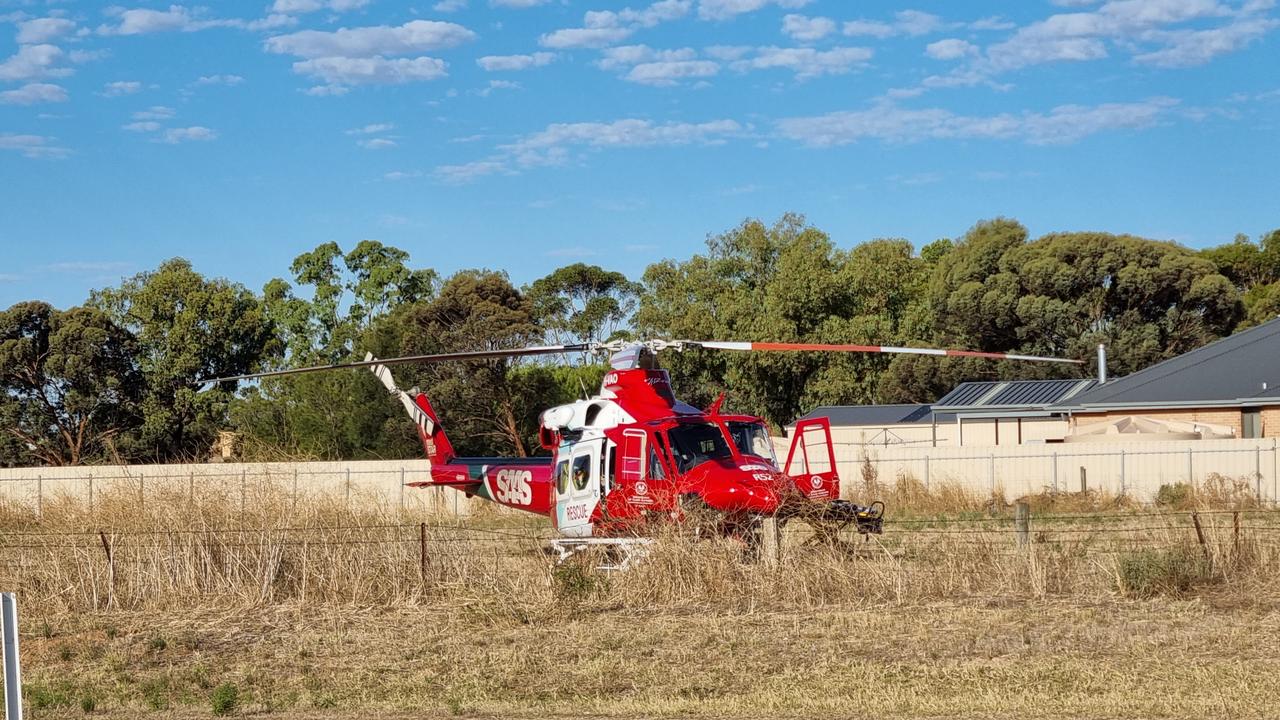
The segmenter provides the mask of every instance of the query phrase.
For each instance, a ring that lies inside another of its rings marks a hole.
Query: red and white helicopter
[[[652,340],[641,342],[592,343],[414,356],[303,368],[208,380],[212,383],[350,368],[370,368],[415,422],[430,466],[430,477],[408,483],[415,487],[447,487],[513,508],[548,517],[562,537],[581,541],[589,538],[624,539],[645,536],[656,523],[713,517],[716,533],[752,538],[765,518],[805,520],[826,536],[852,524],[862,534],[881,532],[883,503],[864,508],[840,498],[840,485],[828,418],[820,417],[798,423],[785,461],[779,462],[766,423],[758,417],[721,413],[721,398],[704,410],[675,399],[667,372],[657,365],[658,352],[691,348],[732,351],[802,351],[912,354],[1065,363],[1081,361],[1036,356],[943,349],[830,344]],[[571,353],[610,353],[610,368],[597,395],[542,412],[538,437],[548,456],[521,458],[460,457],[455,451],[426,395],[415,389],[403,391],[395,383],[389,366],[401,364],[566,354]]]

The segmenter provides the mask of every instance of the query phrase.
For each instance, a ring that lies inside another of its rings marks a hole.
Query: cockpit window
[[[683,423],[668,431],[673,454],[679,472],[684,473],[708,460],[732,457],[732,452],[720,427],[711,423]]]
[[[777,461],[773,445],[766,426],[762,423],[740,421],[727,423],[730,434],[735,444],[741,453],[745,455],[753,455],[766,459],[776,465]]]

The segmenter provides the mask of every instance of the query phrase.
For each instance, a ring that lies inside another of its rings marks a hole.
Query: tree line
[[[411,424],[370,373],[349,371],[292,376],[202,390],[196,379],[362,359],[367,352],[383,357],[627,338],[670,338],[940,346],[1088,359],[1097,343],[1107,343],[1112,373],[1123,375],[1280,315],[1280,230],[1198,251],[1170,242],[1096,232],[1054,233],[1032,240],[1020,222],[1003,218],[979,222],[961,236],[916,247],[903,238],[876,239],[843,249],[799,215],[787,214],[770,225],[754,219],[707,239],[705,249],[687,259],[650,264],[638,281],[591,264],[571,264],[520,288],[501,270],[464,270],[443,278],[431,268],[414,268],[406,251],[366,239],[347,251],[331,241],[295,258],[286,278],[273,278],[258,293],[227,279],[205,277],[181,257],[91,294],[83,305],[62,311],[40,301],[21,302],[0,313],[0,466],[191,461],[206,458],[219,430],[235,430],[249,457],[333,459],[416,457],[421,451]],[[1003,363],[975,359],[823,353],[730,353],[692,349],[663,355],[681,398],[704,405],[725,390],[731,409],[762,416],[777,428],[817,405],[932,401],[963,380],[1088,376],[1097,368]],[[539,412],[596,390],[606,367],[601,358],[573,356],[551,361],[492,360],[398,367],[402,387],[418,386],[429,394],[460,451],[477,454],[534,454]]]

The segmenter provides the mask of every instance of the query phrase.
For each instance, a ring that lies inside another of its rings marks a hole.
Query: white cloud
[[[475,33],[459,24],[438,21],[414,20],[399,26],[375,26],[339,29],[332,32],[309,30],[268,38],[264,44],[270,52],[294,55],[305,58],[359,58],[409,55],[421,52],[450,48],[475,39]]]
[[[491,160],[484,160],[469,163],[453,165],[445,165],[435,168],[434,174],[440,181],[450,184],[462,184],[470,182],[485,176],[496,174],[511,174],[511,170],[503,162]]]
[[[97,32],[102,35],[131,35],[178,31],[191,32],[213,27],[228,27],[243,24],[239,21],[209,19],[203,18],[203,9],[190,10],[183,6],[174,4],[166,10],[157,10],[141,8],[127,9],[117,7],[109,8],[107,14],[117,17],[118,25],[102,25],[97,28]]]
[[[716,75],[721,67],[717,62],[705,60],[680,60],[676,61],[661,61],[637,64],[624,77],[627,81],[643,84],[658,86],[673,86],[681,79],[710,77]]]
[[[1185,67],[1205,64],[1217,56],[1237,51],[1260,38],[1280,23],[1270,18],[1251,18],[1215,28],[1203,30],[1184,30],[1165,33],[1159,36],[1167,45],[1161,49],[1136,55],[1134,61],[1163,67]]]
[[[809,17],[797,14],[787,14],[783,20],[782,32],[798,42],[813,42],[836,32],[836,22],[827,17]]]
[[[553,62],[556,56],[550,52],[538,52],[531,54],[521,54],[500,56],[496,55],[484,56],[477,59],[477,64],[486,71],[519,71],[534,67],[541,67]]]
[[[719,120],[702,123],[669,122],[660,124],[638,119],[625,119],[607,123],[591,122],[553,124],[538,132],[520,138],[512,143],[499,146],[496,154],[482,160],[459,165],[438,166],[434,172],[437,179],[452,184],[469,182],[488,175],[517,173],[517,169],[562,164],[568,161],[571,149],[580,148],[599,150],[611,148],[668,147],[696,144],[716,145],[743,134],[746,130],[734,120]]]
[[[977,46],[964,40],[951,38],[934,42],[927,45],[925,51],[926,55],[932,58],[942,60],[954,60],[977,54],[980,50]]]
[[[562,29],[542,35],[539,39],[540,46],[558,49],[585,48],[602,48],[622,41],[640,29],[653,27],[660,23],[677,19],[687,15],[692,6],[692,0],[660,0],[641,10],[635,10],[629,7],[616,11],[589,11],[584,14],[583,27]]]
[[[285,14],[301,14],[325,10],[330,10],[336,12],[341,12],[359,9],[369,4],[370,0],[275,0],[270,12]]]
[[[601,48],[623,40],[632,35],[635,29],[619,27],[600,27],[596,28],[571,28],[557,30],[539,37],[539,44],[545,47],[560,49],[591,48]]]
[[[105,84],[103,89],[100,94],[106,97],[116,97],[138,93],[142,88],[142,83],[138,81],[113,81]]]
[[[550,0],[489,0],[489,4],[494,7],[500,7],[524,9],[539,6],[547,3]]]
[[[122,129],[134,132],[154,132],[162,128],[161,123],[154,121],[137,121],[122,126]]]
[[[738,15],[757,11],[771,5],[786,9],[797,9],[809,4],[810,0],[701,0],[698,9],[698,17],[704,20],[723,20],[730,19]]]
[[[65,89],[57,85],[42,83],[31,83],[14,90],[0,92],[0,104],[6,104],[27,105],[49,103],[64,102],[68,100],[68,95]]]
[[[473,94],[482,97],[488,97],[498,90],[515,90],[522,89],[521,83],[505,80],[490,80],[486,86],[478,90],[469,91]]]
[[[393,171],[386,173],[382,176],[384,180],[391,181],[398,181],[421,177],[423,172],[415,170],[413,171]]]
[[[885,38],[899,35],[918,36],[938,31],[946,26],[939,16],[915,10],[904,10],[895,13],[893,22],[862,19],[845,22],[842,31],[845,36],[869,36],[879,38]]]
[[[202,76],[192,83],[193,86],[209,86],[214,85],[233,86],[241,84],[245,79],[240,76],[232,74],[217,74],[209,76]]]
[[[174,117],[176,113],[174,109],[163,106],[151,106],[146,110],[133,113],[132,116],[134,120],[164,120]]]
[[[211,141],[217,138],[217,132],[208,128],[200,126],[193,126],[182,128],[171,128],[164,131],[157,141],[169,144],[175,144],[192,141]]]
[[[293,63],[293,70],[300,74],[315,76],[332,86],[371,84],[397,84],[415,81],[429,81],[447,76],[447,63],[440,59],[423,56],[416,58],[402,58],[388,59],[381,57],[362,58],[342,57],[322,57]],[[314,94],[343,94],[332,90]]]
[[[365,149],[373,150],[377,150],[393,148],[398,145],[394,140],[386,138],[369,138],[356,141],[357,145]]]
[[[53,144],[53,137],[27,134],[14,134],[0,133],[0,150],[7,150],[17,152],[28,158],[37,159],[60,159],[70,155],[70,150]]]
[[[366,135],[383,133],[394,129],[395,125],[391,123],[377,123],[375,124],[368,124],[358,128],[354,128],[344,131],[346,135]]]
[[[345,95],[350,92],[350,88],[340,85],[324,85],[320,86],[315,86],[302,91],[305,95],[316,97],[336,97]]]
[[[42,44],[74,32],[76,28],[75,22],[64,18],[52,17],[46,17],[22,21],[17,24],[18,31],[15,41],[20,45]]]
[[[447,13],[457,12],[466,8],[468,4],[467,0],[442,0],[433,5],[433,8],[436,12]]]
[[[810,146],[821,147],[849,144],[865,139],[904,143],[935,139],[1010,139],[1038,145],[1070,143],[1100,132],[1114,130],[1147,128],[1159,122],[1178,102],[1170,98],[1154,98],[1136,103],[1112,103],[1093,106],[1067,105],[1054,108],[1047,113],[1002,114],[989,116],[963,116],[938,108],[916,110],[903,108],[890,103],[883,103],[867,110],[838,112],[817,116],[788,118],[778,122],[778,130],[783,136]]]
[[[764,47],[756,49],[755,55],[733,62],[730,66],[733,70],[741,72],[766,69],[788,69],[795,73],[797,78],[803,80],[826,74],[843,74],[864,66],[871,58],[873,53],[869,48],[853,47],[837,47],[823,52],[812,48],[792,48]]]
[[[20,46],[15,54],[0,63],[0,81],[16,81],[36,79],[48,77],[61,77],[71,74],[71,70],[57,67],[65,55],[60,48],[47,44]]]

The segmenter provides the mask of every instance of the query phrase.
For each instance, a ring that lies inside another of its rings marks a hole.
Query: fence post
[[[995,490],[995,456],[992,452],[989,457],[989,466],[988,470],[990,490],[992,496],[994,496]]]
[[[1203,553],[1211,572],[1212,570],[1212,560],[1209,549],[1207,545],[1200,520],[1197,512],[1192,512],[1191,516],[1196,533],[1198,542],[1202,549]]]
[[[426,536],[426,522],[421,522],[419,526],[420,554],[420,570],[422,581],[425,586],[427,575],[426,547],[427,543]]]
[[[100,530],[99,535],[106,556],[108,567],[108,595],[107,606],[110,610],[115,604],[114,599],[115,572],[114,557],[111,545],[105,532]]]
[[[399,507],[402,511],[404,508],[404,497],[405,475],[405,469],[402,465],[400,469],[399,498]]]
[[[1262,493],[1261,453],[1261,446],[1255,446],[1255,481],[1256,485],[1255,492],[1255,496],[1260,508],[1263,500]]]
[[[1188,484],[1194,486],[1193,461],[1193,452],[1192,448],[1188,447],[1187,452],[1187,474]]]
[[[3,616],[3,659],[5,678],[5,716],[7,720],[22,720],[22,696],[17,609],[17,601],[15,593],[5,592],[0,595],[0,612]]]
[[[1052,472],[1053,476],[1052,481],[1052,486],[1055,492],[1058,490],[1059,475],[1058,454],[1055,450],[1052,455]]]
[[[1024,548],[1028,547],[1030,540],[1030,507],[1028,503],[1024,501],[1018,501],[1015,506],[1015,524],[1017,543],[1020,548]]]
[[[1125,462],[1125,451],[1122,447],[1120,450],[1120,495],[1122,496],[1126,495],[1127,489]]]
[[[194,506],[194,469],[189,472],[189,502]]]
[[[925,470],[924,475],[925,475],[924,479],[926,490],[927,492],[930,488],[930,456],[926,455],[925,454],[924,463]]]
[[[1083,496],[1088,490],[1087,481],[1087,474],[1085,466],[1080,466],[1080,492]]]

